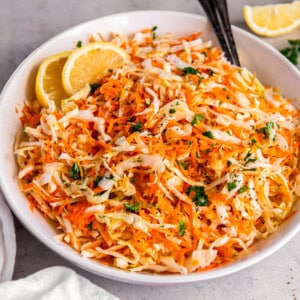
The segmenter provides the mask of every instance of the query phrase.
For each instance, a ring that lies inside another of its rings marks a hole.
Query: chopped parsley
[[[204,187],[202,186],[190,186],[186,191],[186,193],[189,197],[191,194],[192,198],[192,201],[198,206],[207,206],[209,201],[208,196],[205,192]]]
[[[127,212],[138,212],[140,209],[140,203],[130,204],[124,203],[123,205],[125,208]]]
[[[264,134],[264,138],[269,138],[271,133],[271,130],[274,126],[274,122],[268,122],[265,127],[263,127],[259,129],[258,130],[257,132]]]
[[[143,126],[141,122],[138,122],[136,123],[131,126],[131,130],[132,134],[134,132],[138,132],[142,131],[142,128]]]
[[[252,153],[249,151],[248,151],[245,158],[245,165],[246,165],[250,162],[254,162],[258,159],[253,157],[252,158]]]
[[[72,179],[77,180],[81,179],[81,174],[79,165],[76,163],[75,162],[72,166],[72,167],[69,171],[69,175]]]
[[[92,224],[93,226],[93,222],[91,221],[87,226],[87,227],[90,232],[93,228]]]
[[[291,46],[295,46],[300,47],[300,39],[296,39],[298,40],[288,40],[288,41]],[[300,51],[299,48],[298,50]]]
[[[298,54],[300,51],[300,39],[296,39],[298,40],[288,40],[290,47],[285,48],[279,51],[283,54],[292,64],[297,65],[298,63]]]
[[[185,233],[185,225],[183,221],[184,220],[180,220],[179,222],[178,229],[178,233],[179,237],[182,237]]]
[[[169,113],[172,114],[174,114],[176,111],[176,109],[172,108],[170,110],[169,108]]]
[[[245,186],[241,187],[238,191],[238,194],[244,193],[245,192],[251,189],[247,186]]]
[[[254,162],[257,161],[257,158],[249,158],[245,161],[245,165],[246,165],[250,162]]]
[[[200,85],[202,81],[204,78],[205,77],[202,77],[198,76],[198,85]]]
[[[92,196],[97,197],[103,195],[105,192],[106,194],[106,191],[102,191],[100,192],[95,194]]]
[[[190,67],[186,67],[182,69],[183,73],[183,75],[192,74],[192,75],[196,75],[198,74],[198,70],[194,69],[196,68]]]
[[[205,117],[201,114],[196,114],[191,122],[192,127],[193,126],[197,124],[197,122],[202,121],[204,118]]]
[[[248,157],[249,158],[252,154],[249,150],[246,155],[245,159],[246,161]]]
[[[137,179],[134,177],[133,176],[130,180],[131,183],[136,183]]]
[[[214,139],[213,133],[210,131],[206,131],[202,133],[204,134],[203,135],[211,139]]]
[[[257,140],[253,138],[252,140],[251,138],[251,144],[253,145],[257,143]]]
[[[152,32],[152,39],[156,39],[156,34],[157,26],[153,26],[151,30]]]
[[[83,47],[82,46],[82,41],[78,40],[80,41],[77,41],[76,47],[79,48]]]
[[[183,161],[177,161],[180,166],[185,170],[187,169],[187,164]]]
[[[227,185],[226,185],[229,192],[236,188],[236,181],[232,181],[234,182],[228,182]]]
[[[91,95],[95,93],[94,92],[100,87],[100,84],[98,83],[93,83],[91,84],[90,85],[90,93]]]
[[[98,176],[94,179],[93,184],[94,182],[94,187],[97,187],[98,185],[98,184],[103,177],[102,176]]]

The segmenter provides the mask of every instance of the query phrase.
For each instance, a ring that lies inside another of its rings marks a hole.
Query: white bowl
[[[2,189],[13,212],[29,231],[52,250],[83,269],[108,278],[131,283],[158,285],[175,284],[202,281],[226,275],[245,268],[265,258],[277,250],[290,240],[300,229],[300,214],[297,210],[298,204],[293,215],[283,224],[277,232],[265,240],[259,242],[254,246],[251,254],[228,265],[220,268],[195,274],[185,275],[156,275],[133,273],[102,265],[95,261],[82,257],[70,247],[54,239],[55,231],[41,215],[37,210],[33,214],[29,209],[28,201],[19,189],[17,182],[17,170],[13,153],[13,145],[17,131],[21,129],[19,116],[16,112],[16,107],[21,111],[24,100],[34,98],[33,90],[33,84],[37,69],[42,60],[52,54],[68,49],[74,48],[78,40],[87,41],[91,33],[101,32],[102,36],[108,36],[111,32],[128,33],[147,27],[158,26],[158,34],[172,32],[181,35],[202,31],[204,40],[211,39],[216,45],[216,39],[206,18],[199,16],[185,13],[162,11],[138,11],[110,16],[90,21],[68,30],[51,39],[36,50],[20,65],[8,81],[1,94],[0,111],[1,126],[0,131],[0,180]],[[240,54],[242,65],[253,71],[264,84],[280,87],[284,95],[290,98],[300,97],[300,72],[273,48],[252,35],[238,28],[233,28],[236,41]]]

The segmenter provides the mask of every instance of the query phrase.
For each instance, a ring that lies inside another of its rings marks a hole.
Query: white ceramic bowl
[[[163,11],[138,11],[110,16],[98,19],[82,24],[64,32],[53,38],[38,48],[21,64],[8,81],[1,94],[0,111],[0,180],[2,189],[13,212],[30,232],[51,249],[81,268],[105,277],[121,281],[140,284],[157,285],[175,284],[202,281],[226,275],[245,268],[265,258],[277,250],[290,240],[300,230],[300,212],[296,212],[282,225],[278,231],[267,239],[256,244],[251,254],[227,266],[196,274],[184,275],[155,275],[131,273],[102,265],[94,261],[82,257],[70,247],[58,241],[54,238],[55,231],[36,210],[33,214],[29,209],[28,201],[19,190],[16,177],[17,171],[13,153],[13,145],[17,131],[21,128],[18,115],[15,110],[16,106],[20,112],[25,99],[34,99],[33,84],[37,69],[42,60],[52,54],[65,50],[73,48],[78,40],[87,41],[91,33],[101,32],[102,36],[108,36],[111,32],[128,33],[147,27],[158,26],[158,34],[172,32],[181,35],[202,31],[204,40],[211,39],[216,45],[216,40],[211,27],[205,18],[195,15],[183,13]],[[235,27],[234,33],[240,54],[242,65],[257,73],[258,78],[265,84],[276,86],[280,87],[284,95],[291,98],[300,97],[300,72],[293,66],[273,48],[252,35]]]

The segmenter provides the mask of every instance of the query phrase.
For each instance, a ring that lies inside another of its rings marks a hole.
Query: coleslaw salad
[[[184,274],[211,269],[230,262],[248,251],[255,241],[267,237],[288,217],[294,203],[300,195],[299,156],[299,112],[274,88],[262,86],[255,76],[248,71],[228,64],[219,48],[212,47],[211,42],[203,42],[199,33],[177,39],[169,35],[157,36],[155,27],[128,36],[114,35],[112,42],[125,49],[130,55],[130,62],[122,68],[110,70],[102,80],[86,87],[70,98],[62,101],[61,107],[56,107],[54,103],[47,108],[41,108],[37,102],[26,102],[21,120],[24,129],[17,138],[15,153],[20,170],[18,176],[21,190],[26,194],[32,208],[36,207],[55,223],[59,232],[57,238],[69,244],[83,255],[126,270]]]

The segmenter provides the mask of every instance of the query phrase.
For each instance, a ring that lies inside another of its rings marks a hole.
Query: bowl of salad
[[[300,216],[298,212],[300,191],[299,150],[299,71],[274,49],[254,36],[238,28],[233,28],[242,67],[231,65],[220,49],[207,18],[190,14],[165,11],[138,11],[109,16],[84,23],[59,34],[35,50],[18,68],[8,81],[1,94],[0,115],[4,125],[1,129],[0,181],[2,190],[13,212],[29,231],[52,250],[83,269],[108,278],[131,283],[159,285],[195,282],[216,278],[241,270],[262,260],[280,248],[299,232]]]

